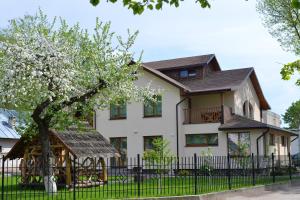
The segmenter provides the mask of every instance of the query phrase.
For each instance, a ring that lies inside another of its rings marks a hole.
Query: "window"
[[[120,158],[111,158],[111,165],[114,166],[126,166],[127,164],[127,138],[125,137],[117,137],[113,138],[110,138],[110,142],[113,147],[117,150],[120,155]]]
[[[180,70],[179,74],[180,78],[195,77],[197,73],[196,74],[196,70],[192,69],[191,70],[183,69],[184,70]]]
[[[217,146],[218,144],[218,134],[216,133],[212,133],[214,134],[190,134],[186,135],[186,146],[189,147],[198,147],[213,146]]]
[[[127,114],[126,111],[127,113],[126,108],[127,110],[126,105],[126,103],[121,103],[123,104],[115,105],[110,105],[110,119],[126,119]]]
[[[282,146],[286,146],[287,145],[287,141],[285,136],[281,136],[281,142]]]
[[[156,100],[157,101],[145,100],[144,105],[144,117],[160,117],[162,114],[162,97],[159,95],[154,97]]]
[[[161,136],[144,136],[144,151],[153,149],[154,148],[153,143],[154,140],[157,139],[163,139],[163,137]]]
[[[180,78],[184,78],[188,77],[189,73],[188,74],[188,70],[184,69],[185,70],[180,70],[179,74]]]
[[[247,114],[247,101],[245,101],[243,105],[243,116],[245,116],[246,118]]]
[[[254,110],[252,104],[247,100],[246,100],[243,105],[243,116],[248,117],[246,118],[254,119]]]
[[[269,145],[274,146],[275,144],[275,138],[274,134],[270,134],[269,143]]]
[[[233,156],[249,156],[251,152],[250,147],[250,133],[228,133],[228,150],[230,155]]]
[[[254,119],[254,113],[252,104],[249,102],[249,118]]]

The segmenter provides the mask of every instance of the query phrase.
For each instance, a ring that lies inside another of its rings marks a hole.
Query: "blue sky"
[[[131,31],[139,30],[139,35],[135,44],[134,51],[138,54],[143,51],[143,61],[148,61],[212,53],[216,54],[218,61],[223,69],[229,69],[245,67],[254,67],[257,74],[265,95],[273,110],[282,115],[293,101],[300,99],[300,92],[299,87],[295,86],[294,81],[282,81],[280,75],[280,71],[282,64],[292,61],[297,58],[293,54],[283,51],[277,41],[269,34],[267,30],[262,24],[260,17],[256,11],[255,2],[254,0],[247,1],[243,0],[213,1],[211,9],[203,9],[196,5],[194,1],[188,0],[182,3],[180,8],[176,8],[164,7],[162,11],[147,11],[141,16],[134,16],[132,12],[121,6],[121,4],[110,4],[103,0],[99,6],[94,7],[89,4],[89,0],[10,0],[8,1],[0,0],[0,26],[3,27],[7,26],[7,21],[12,18],[21,17],[25,14],[34,14],[40,7],[49,17],[60,16],[64,18],[71,24],[78,22],[85,28],[92,30],[96,17],[105,22],[111,21],[112,25],[112,30],[121,35],[126,35],[128,27]]]

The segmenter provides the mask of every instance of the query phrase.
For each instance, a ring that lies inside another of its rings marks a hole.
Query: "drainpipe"
[[[267,130],[260,135],[256,140],[257,154],[257,168],[259,168],[259,140],[267,134],[265,133],[268,133],[270,129],[271,128],[267,128]],[[266,148],[265,139],[264,141],[264,146],[263,144],[264,148],[264,156],[266,153]]]
[[[177,164],[177,169],[179,169],[179,126],[178,122],[179,124],[178,119],[179,121],[178,117],[179,119],[178,115],[178,111],[179,105],[183,102],[189,98],[185,98],[183,99],[176,104],[176,148]]]
[[[96,110],[94,110],[94,120],[93,118],[94,122],[94,129],[97,130],[97,121],[96,114]]]

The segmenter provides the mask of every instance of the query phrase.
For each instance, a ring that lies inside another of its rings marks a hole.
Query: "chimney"
[[[15,129],[16,125],[16,117],[14,116],[10,116],[8,120],[8,124],[9,124],[11,128]]]

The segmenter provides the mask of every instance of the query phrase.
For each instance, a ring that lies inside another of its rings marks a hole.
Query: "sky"
[[[26,14],[33,14],[37,12],[39,8],[50,17],[59,16],[67,20],[68,24],[80,23],[81,27],[86,28],[92,31],[97,17],[104,22],[111,22],[111,30],[117,34],[125,37],[128,29],[132,32],[139,30],[139,34],[134,46],[135,55],[139,55],[143,52],[142,61],[150,61],[206,54],[215,54],[222,70],[249,67],[254,67],[265,96],[271,106],[272,111],[282,115],[293,102],[300,99],[300,88],[295,85],[295,80],[283,81],[280,75],[280,70],[283,64],[295,60],[296,56],[283,50],[278,42],[269,34],[267,29],[263,25],[261,18],[256,10],[256,1],[252,0],[230,0],[212,1],[212,7],[209,9],[203,9],[196,4],[194,0],[186,0],[177,8],[166,6],[160,11],[146,11],[141,15],[133,15],[131,11],[123,7],[120,3],[114,4],[108,3],[104,0],[97,7],[93,7],[88,0],[8,0],[0,0],[0,28],[8,26],[8,20],[24,16]]]

